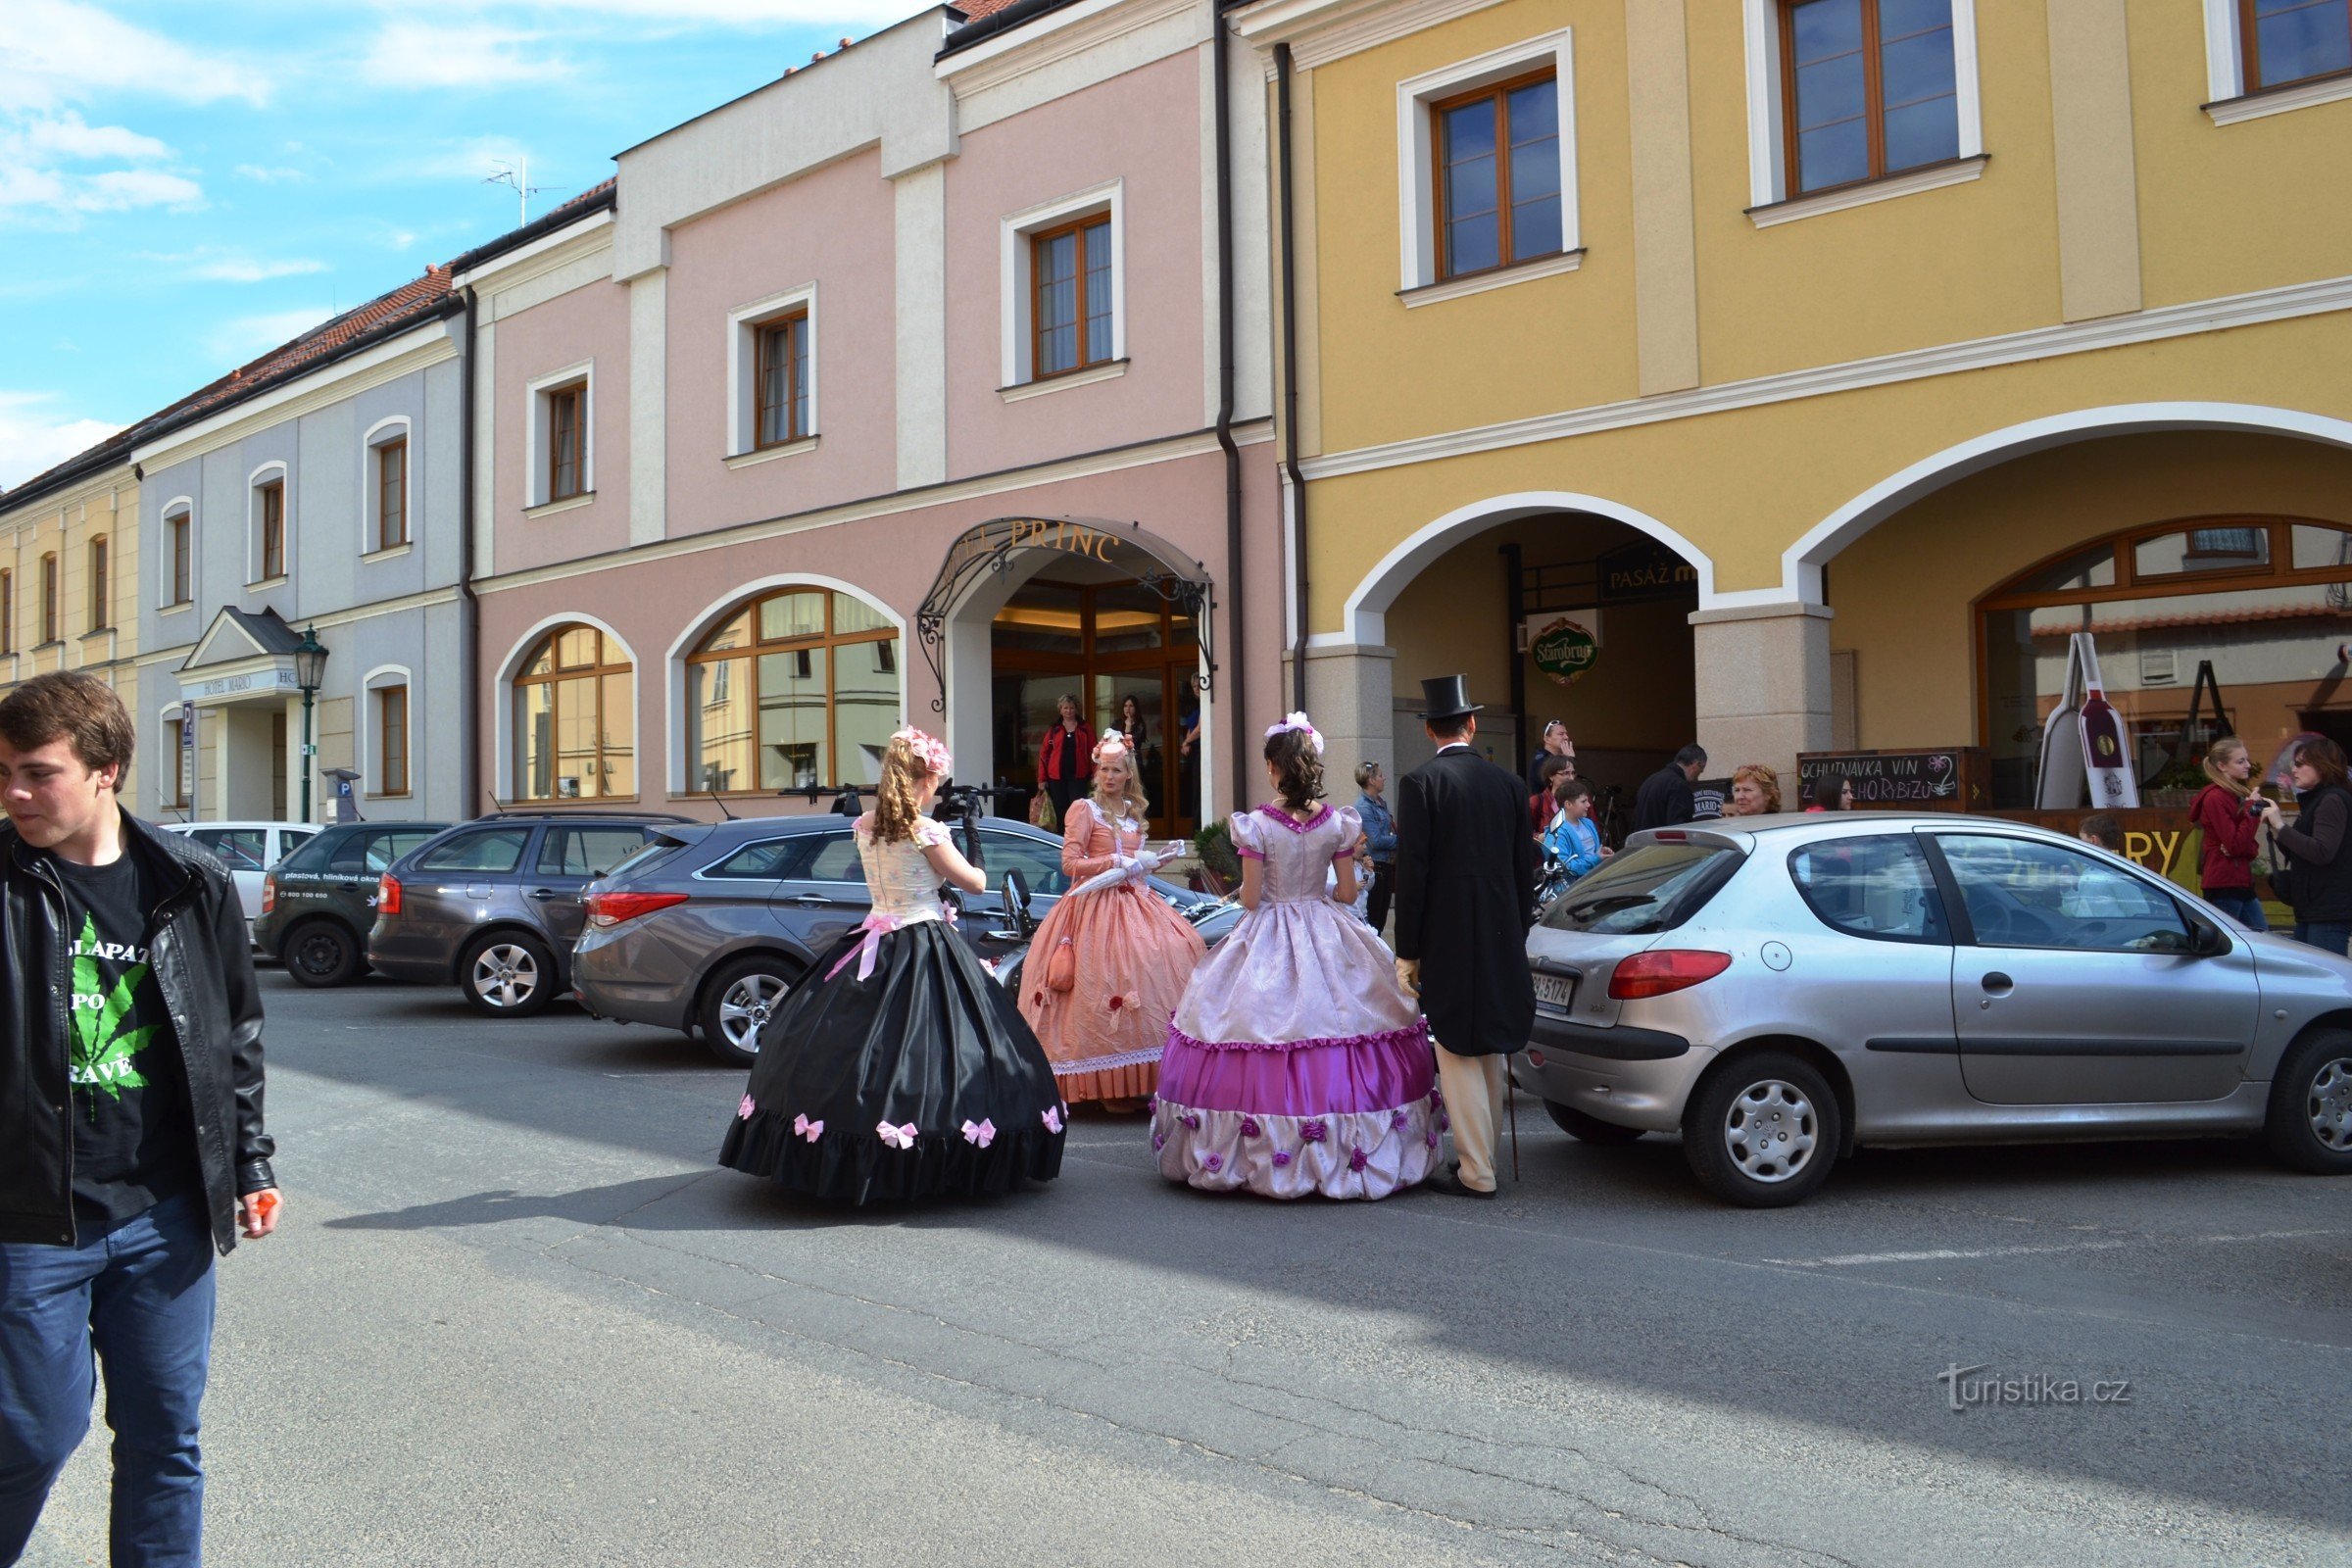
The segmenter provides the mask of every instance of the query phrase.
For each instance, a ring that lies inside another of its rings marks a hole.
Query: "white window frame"
[[[359,552],[364,559],[378,556],[397,556],[410,548],[416,538],[416,511],[414,485],[415,446],[412,417],[406,415],[387,416],[370,425],[363,437],[360,455],[360,482],[361,508]],[[403,441],[402,479],[407,540],[399,545],[383,546],[378,532],[380,497],[376,488],[376,450],[393,440]]]
[[[727,362],[730,392],[726,458],[731,459],[762,459],[805,449],[821,431],[819,398],[821,386],[817,285],[813,280],[735,308],[728,315]],[[805,310],[808,357],[808,430],[793,441],[764,449],[756,449],[758,332],[776,319]]]
[[[1575,111],[1573,28],[1564,28],[1521,41],[1396,83],[1400,255],[1399,293],[1438,288],[1467,292],[1573,269],[1582,256]],[[1528,73],[1547,63],[1554,69],[1560,159],[1561,248],[1552,258],[1527,260],[1457,278],[1440,278],[1437,268],[1436,180],[1431,104]]]
[[[526,436],[529,454],[525,510],[571,507],[588,503],[596,494],[595,470],[596,388],[594,361],[588,360],[535,377],[526,382]],[[582,401],[582,485],[578,494],[559,502],[550,500],[552,476],[547,438],[550,424],[548,393],[577,382],[585,383]]]
[[[416,795],[417,766],[415,746],[416,684],[409,665],[382,664],[368,670],[361,683],[361,710],[355,721],[355,746],[363,793],[369,798],[411,799]],[[379,728],[373,709],[374,694],[383,687],[400,686],[407,694],[403,726],[404,756],[408,759],[409,788],[398,795],[387,795],[380,772],[382,758],[372,754],[379,749],[372,745]]]
[[[1787,156],[1782,100],[1781,0],[1743,0],[1751,208],[1764,208],[1811,196],[1791,198],[1787,186]],[[1930,166],[1940,173],[1984,156],[1981,76],[1975,0],[1951,0],[1959,151],[1952,165]],[[1905,184],[1916,172],[1901,171],[1873,182],[1814,194],[1842,207],[1976,176],[1971,169],[1922,184]]]
[[[2352,76],[2337,75],[2275,88],[2256,88],[2245,80],[2244,50],[2240,30],[2240,9],[2235,0],[2203,0],[2209,77],[2206,115],[2219,126],[2352,97]]]
[[[1123,178],[1114,179],[1002,218],[1000,227],[1001,324],[1001,388],[1076,384],[1117,373],[1127,360],[1127,315],[1124,295],[1125,266]],[[1111,254],[1112,349],[1106,361],[1037,383],[1032,363],[1032,237],[1038,232],[1101,213],[1107,214]]]
[[[158,513],[162,535],[162,547],[159,551],[158,614],[167,615],[191,610],[195,603],[200,581],[197,513],[193,497],[183,494],[172,497]],[[170,523],[174,514],[184,513],[188,520],[189,598],[175,601],[167,597],[172,590],[173,565],[170,545]]]
[[[245,586],[258,587],[290,580],[294,570],[294,499],[288,463],[273,459],[255,467],[247,476],[245,490],[247,504]],[[281,570],[271,577],[259,576],[263,562],[259,496],[267,478],[274,472],[280,488],[281,510]]]

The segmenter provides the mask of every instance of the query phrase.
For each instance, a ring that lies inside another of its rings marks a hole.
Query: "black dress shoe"
[[[1446,1195],[1492,1200],[1497,1194],[1493,1190],[1481,1190],[1470,1188],[1461,1180],[1458,1162],[1432,1172],[1424,1181],[1423,1187]]]

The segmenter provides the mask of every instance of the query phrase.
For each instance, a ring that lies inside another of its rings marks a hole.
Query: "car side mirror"
[[[1018,867],[1012,867],[1004,872],[1004,897],[1008,924],[1017,938],[1026,942],[1033,934],[1037,923],[1030,906],[1032,896],[1024,874]]]
[[[2230,951],[2232,943],[2227,932],[2219,926],[2202,918],[2191,917],[2188,952],[2191,956],[2206,957],[2222,956]]]

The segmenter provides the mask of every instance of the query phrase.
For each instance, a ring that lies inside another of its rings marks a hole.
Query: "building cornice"
[[[144,468],[182,462],[228,445],[258,430],[294,418],[375,386],[457,357],[457,344],[447,317],[437,317],[385,341],[235,405],[219,414],[181,427],[153,442],[134,449],[130,457]]]
[[[1054,64],[1084,53],[1167,19],[1203,8],[1203,0],[1083,0],[935,62],[934,73],[960,96],[998,86]],[[1207,37],[1205,14],[1200,36]]]
[[[614,211],[608,206],[514,249],[501,254],[452,276],[452,290],[470,286],[502,290],[514,287],[595,252],[611,249]]]
[[[1298,69],[1309,70],[1495,5],[1500,0],[1407,0],[1399,5],[1389,0],[1274,0],[1240,14],[1234,27],[1245,40],[1269,56],[1277,44],[1290,43]]]
[[[2352,309],[2351,275],[1866,359],[1423,436],[1304,459],[1299,467],[1309,480],[1359,473],[1599,432],[1961,372]]]
[[[0,534],[11,533],[28,524],[36,525],[52,513],[61,513],[87,502],[100,494],[136,486],[137,480],[131,469],[131,457],[126,451],[117,463],[90,471],[56,489],[30,497],[21,503],[0,495]]]

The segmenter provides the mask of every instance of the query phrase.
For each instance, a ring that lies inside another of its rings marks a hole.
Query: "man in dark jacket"
[[[1520,779],[1471,751],[1479,707],[1468,702],[1465,676],[1425,680],[1425,730],[1438,749],[1436,758],[1399,779],[1396,955],[1400,982],[1419,994],[1436,1042],[1438,1073],[1456,1152],[1456,1165],[1430,1177],[1431,1188],[1458,1196],[1493,1198],[1495,1187],[1495,1127],[1506,1091],[1505,1058],[1528,1044],[1536,1009],[1525,937],[1532,920],[1536,855]]]
[[[1705,767],[1708,755],[1693,742],[1678,750],[1670,763],[1645,779],[1638,789],[1633,816],[1632,831],[1683,824],[1694,820],[1694,782]]]
[[[135,728],[111,687],[84,673],[51,673],[24,683],[0,705],[0,1563],[19,1560],[57,1474],[87,1432],[94,1356],[103,1370],[114,1444],[113,1559],[117,1564],[199,1561],[203,1482],[197,1437],[214,1312],[213,1253],[275,1230],[278,1200],[263,1120],[262,1013],[240,903],[227,873],[202,849],[146,827],[121,808],[116,795],[133,753]]]

